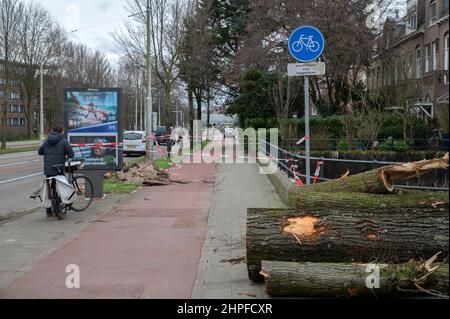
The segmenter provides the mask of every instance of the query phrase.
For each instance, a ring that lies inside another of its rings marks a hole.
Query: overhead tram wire
[[[141,14],[143,13],[139,12],[138,13],[132,14],[125,17],[114,19],[88,26],[70,31],[69,33],[74,33],[85,30],[100,26],[112,23],[118,21],[127,19]]]

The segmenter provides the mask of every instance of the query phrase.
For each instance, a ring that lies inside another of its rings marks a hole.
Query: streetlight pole
[[[178,102],[176,102],[176,126],[178,127],[179,126],[178,117]]]
[[[158,89],[159,94],[158,99],[158,126],[161,126],[161,97],[160,92]]]
[[[135,121],[134,128],[137,132],[138,128],[138,110],[139,92],[139,75],[137,78],[136,94],[135,99]]]
[[[44,123],[44,113],[43,98],[44,100],[43,93],[44,95],[43,86],[43,63],[41,63],[40,66],[40,127],[39,131],[40,137],[40,141],[45,140]]]
[[[153,140],[151,136],[153,132],[152,129],[152,103],[151,80],[151,45],[150,38],[151,34],[150,7],[150,0],[147,0],[146,11],[146,31],[147,36],[146,41],[146,52],[147,50],[146,58],[147,80],[146,114],[146,142],[147,158],[152,161],[153,158]]]

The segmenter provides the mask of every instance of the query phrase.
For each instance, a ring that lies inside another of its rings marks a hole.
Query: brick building
[[[407,11],[404,17],[387,18],[383,31],[377,39],[375,45],[375,54],[367,78],[367,88],[371,91],[382,92],[393,100],[393,108],[403,109],[405,104],[409,110],[426,119],[437,119],[443,130],[448,131],[449,87],[449,0],[406,0]]]
[[[13,76],[9,81],[9,96],[5,98],[4,87],[5,82],[4,71],[4,65],[2,61],[0,61],[0,119],[2,119],[3,117],[4,99],[7,98],[7,124],[6,133],[7,137],[24,137],[26,134],[26,122],[24,101],[22,100],[21,85],[21,81],[17,79]],[[0,128],[3,122],[0,120]]]

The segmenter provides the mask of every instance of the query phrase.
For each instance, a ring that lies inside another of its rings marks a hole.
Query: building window
[[[431,48],[430,44],[429,44],[425,46],[425,72],[429,72],[430,71],[431,63]]]
[[[439,40],[436,40],[433,44],[433,70],[438,70],[439,66]]]
[[[436,21],[437,17],[437,7],[436,0],[432,0],[430,3],[430,25],[434,23]]]
[[[377,67],[377,76],[376,81],[377,81],[376,83],[376,87],[379,88],[381,87],[381,80],[380,82],[381,78],[382,80],[381,67]]]
[[[448,13],[449,9],[449,0],[444,0],[443,3],[443,13]]]
[[[412,62],[412,56],[411,52],[408,52],[406,56],[406,73],[407,79],[411,79],[413,75]]]
[[[25,126],[25,119],[23,118],[10,118],[10,126]]]
[[[10,99],[15,100],[20,100],[21,98],[20,92],[16,92],[12,91],[11,93],[10,91]]]
[[[420,46],[416,48],[416,79],[420,79],[422,74],[420,73],[422,72],[421,67],[422,67],[421,50]]]
[[[408,34],[415,31],[417,27],[417,17],[415,12],[408,17],[407,24],[407,34]]]
[[[444,70],[449,70],[449,34],[448,32],[445,36],[444,40],[445,42],[444,62]]]
[[[13,113],[24,113],[24,109],[23,105],[15,105],[11,104],[10,107],[10,112]]]
[[[10,85],[15,86],[19,86],[21,83],[21,81],[19,80],[10,80]]]

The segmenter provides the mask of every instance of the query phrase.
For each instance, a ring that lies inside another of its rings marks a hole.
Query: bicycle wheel
[[[300,40],[295,42],[294,42],[292,46],[292,50],[295,52],[299,52],[303,50],[303,45],[301,41]]]
[[[67,206],[62,203],[57,192],[55,188],[53,189],[52,204],[52,211],[56,216],[59,220],[61,220],[65,219],[67,211]]]
[[[75,177],[72,183],[76,193],[76,197],[74,201],[71,205],[71,209],[77,212],[85,211],[91,204],[93,200],[93,188],[92,183],[86,176],[80,175]]]
[[[309,48],[311,52],[317,52],[320,48],[320,44],[316,41],[311,41]]]

